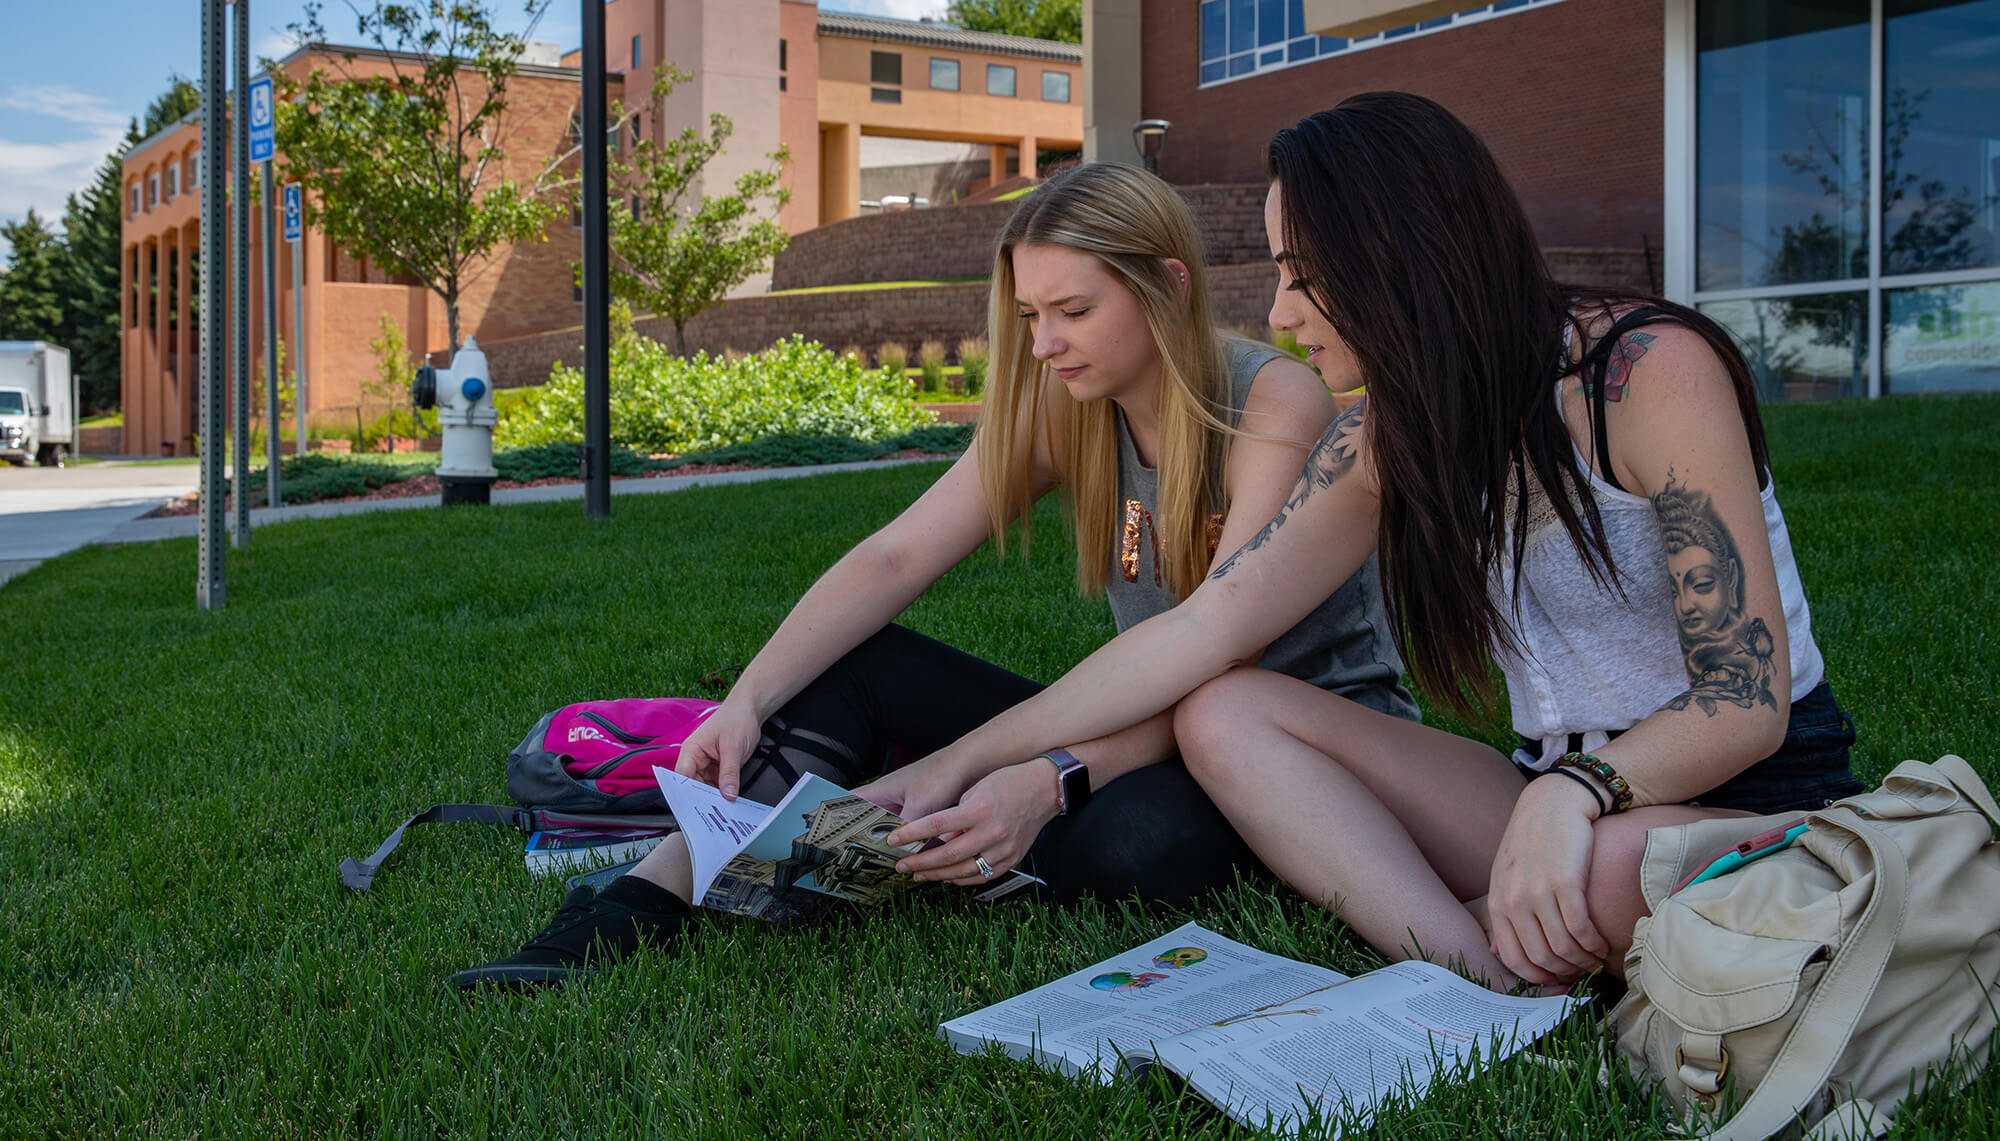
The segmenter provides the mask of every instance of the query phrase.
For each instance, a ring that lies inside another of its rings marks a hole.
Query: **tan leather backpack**
[[[1993,839],[2000,806],[1970,765],[1954,755],[1934,763],[1904,762],[1879,789],[1804,815],[1809,829],[1792,845],[1714,879],[1673,890],[1719,851],[1799,815],[1713,820],[1651,831],[1642,867],[1642,888],[1653,913],[1638,922],[1625,963],[1629,993],[1610,1016],[1617,1042],[1636,1078],[1659,1086],[1690,1118],[1713,1122],[1732,1090],[1742,1107],[1710,1136],[1720,1141],[1761,1140],[1801,1119],[1820,1136],[1838,1131],[1857,1137],[1884,1132],[1896,1106],[1940,1066],[1961,1081],[1985,1062],[2000,1000],[2000,848]]]

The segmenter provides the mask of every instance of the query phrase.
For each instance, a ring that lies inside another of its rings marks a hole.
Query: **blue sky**
[[[162,91],[173,73],[197,79],[201,63],[195,0],[84,0],[80,3],[10,4],[6,29],[15,62],[0,72],[0,220],[16,222],[29,208],[58,223],[66,195],[88,183],[97,166],[121,138],[128,122]],[[305,0],[251,0],[252,56],[280,56],[290,49],[285,27],[301,18]],[[580,0],[555,0],[533,29],[532,39],[557,41],[567,51],[580,43]],[[910,18],[942,14],[945,0],[822,0],[822,7]],[[346,0],[327,0],[322,17],[332,41],[353,41],[353,19]],[[522,31],[529,27],[519,0],[489,0],[503,28]],[[0,260],[8,253],[0,241]]]

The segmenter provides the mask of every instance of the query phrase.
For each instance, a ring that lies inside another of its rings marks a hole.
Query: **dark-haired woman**
[[[1440,106],[1413,95],[1374,92],[1280,132],[1269,149],[1268,238],[1281,275],[1270,323],[1294,334],[1334,389],[1367,384],[1368,396],[1327,430],[1285,507],[1182,605],[1126,632],[1052,687],[952,745],[948,763],[1023,754],[1175,708],[1175,733],[1191,771],[1264,862],[1303,894],[1332,907],[1383,953],[1447,960],[1496,986],[1560,983],[1602,966],[1615,970],[1644,906],[1636,877],[1646,829],[1718,813],[1806,810],[1860,789],[1847,764],[1853,730],[1825,684],[1745,365],[1723,331],[1697,313],[1661,301],[1587,293],[1552,282],[1520,205],[1478,137]],[[1489,690],[1488,660],[1501,665],[1522,747],[1509,757],[1479,742],[1391,718],[1246,664],[1247,657],[1377,551],[1392,623],[1429,692],[1464,710]],[[973,830],[908,861],[932,876],[958,876],[983,838]]]

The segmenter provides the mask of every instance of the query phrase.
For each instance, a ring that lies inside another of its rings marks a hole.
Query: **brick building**
[[[657,65],[668,61],[695,73],[657,109],[640,112],[635,127],[659,141],[725,113],[736,128],[729,147],[710,164],[706,177],[725,187],[783,143],[794,157],[784,176],[794,196],[779,218],[794,233],[860,214],[859,141],[864,134],[988,145],[991,180],[1035,173],[1037,150],[1081,148],[1081,54],[1076,45],[977,33],[921,22],[821,12],[811,0],[607,0],[606,20],[611,96],[638,105]],[[127,207],[123,230],[121,385],[127,452],[192,453],[198,380],[199,115],[193,115],[130,148],[124,160]],[[290,243],[278,249],[278,333],[294,363],[303,348],[310,417],[347,422],[376,366],[369,345],[384,314],[400,326],[413,355],[447,349],[444,304],[425,288],[309,233],[302,244],[304,330],[293,330]],[[582,319],[571,267],[581,256],[579,224],[559,216],[543,240],[501,249],[477,273],[459,299],[462,333],[489,345],[574,326]],[[500,177],[528,184],[571,145],[580,103],[579,55],[536,43],[513,79],[500,132],[507,156]],[[310,44],[278,63],[299,78],[314,69],[377,72],[397,62],[392,53]],[[251,211],[252,370],[262,368],[261,210]]]
[[[1357,92],[1399,88],[1439,100],[1481,133],[1521,195],[1543,243],[1578,258],[1639,265],[1665,295],[1711,314],[1738,336],[1769,400],[2000,388],[2000,0],[1513,0],[1477,6],[1422,0],[1085,0],[1085,156],[1139,161],[1130,126],[1142,119],[1169,120],[1158,169],[1174,183],[1261,181],[1265,146],[1274,131]]]

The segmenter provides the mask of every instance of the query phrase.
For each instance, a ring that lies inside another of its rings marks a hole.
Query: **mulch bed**
[[[383,486],[363,495],[325,498],[313,502],[332,503],[413,498],[441,494],[441,483],[436,475],[428,473]],[[653,471],[635,476],[613,475],[614,480],[642,479],[693,476],[742,471],[771,470],[769,465],[690,463],[670,469]],[[179,517],[196,514],[199,509],[199,494],[197,490],[148,512],[145,518]],[[574,477],[545,477],[525,482],[502,479],[493,483],[494,490],[582,483],[582,479]],[[875,458],[879,460],[924,458],[948,459],[956,458],[957,453],[934,453],[915,448],[907,448]]]

